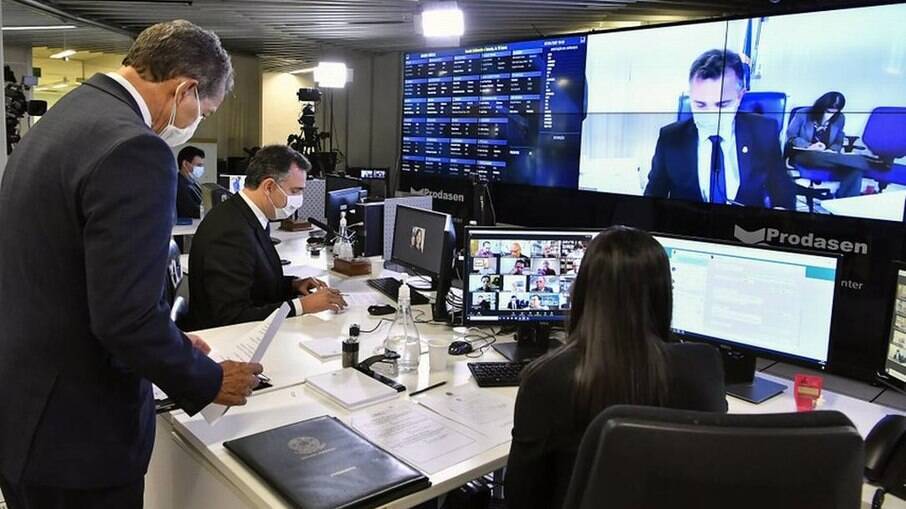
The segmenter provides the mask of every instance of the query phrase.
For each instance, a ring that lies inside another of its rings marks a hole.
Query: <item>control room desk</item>
[[[149,508],[207,508],[288,507],[285,501],[225,449],[222,442],[328,413],[348,423],[350,413],[306,388],[305,377],[340,369],[340,358],[323,362],[300,347],[299,342],[307,338],[336,337],[338,342],[353,321],[368,330],[378,323],[362,309],[351,309],[339,314],[325,313],[287,319],[261,363],[274,383],[273,388],[256,392],[246,406],[232,408],[215,426],[209,426],[199,414],[191,418],[179,411],[159,416],[155,448],[146,482],[145,504]],[[387,507],[411,507],[452,490],[470,480],[504,467],[510,444],[503,444],[431,476],[430,488],[390,503]],[[278,252],[293,263],[285,268],[288,274],[320,276],[344,292],[368,292],[365,277],[347,278],[326,272],[327,254],[312,259],[304,248],[307,235],[281,232],[284,242],[277,246]],[[885,415],[901,411],[825,390],[823,408],[840,410],[850,418],[863,436]],[[407,387],[424,386],[438,379],[447,379],[447,387],[474,382],[463,358],[451,358],[446,373],[430,374],[427,353],[422,358],[417,385],[412,377],[400,379]],[[788,391],[758,406],[728,397],[730,413],[795,412],[791,380],[761,373],[763,377],[787,385]],[[241,324],[198,332],[212,347],[224,346],[255,325]],[[389,323],[374,332],[363,336],[359,359],[369,356],[384,338]],[[419,327],[423,342],[435,337],[451,338],[450,328],[422,323]],[[906,509],[906,502],[888,496],[884,507]],[[516,388],[484,389],[515,398]],[[868,508],[874,489],[867,486],[863,492],[863,506]],[[502,360],[494,350],[488,350],[481,361]],[[431,316],[427,306],[419,306],[425,313],[425,318]],[[379,299],[390,300],[374,292]]]

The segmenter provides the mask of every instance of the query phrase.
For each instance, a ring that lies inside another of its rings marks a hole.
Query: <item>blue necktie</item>
[[[726,178],[723,152],[720,143],[723,139],[717,135],[713,135],[708,138],[712,142],[710,190],[709,196],[711,203],[727,204]]]

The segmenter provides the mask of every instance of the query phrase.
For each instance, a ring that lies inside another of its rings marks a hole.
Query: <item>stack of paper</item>
[[[342,343],[339,338],[329,337],[327,338],[322,338],[306,340],[299,342],[300,347],[307,351],[322,361],[338,357],[342,354]]]
[[[496,445],[510,441],[514,421],[515,399],[480,388],[468,383],[446,390],[435,390],[416,399],[419,404],[441,415],[486,436]]]
[[[308,378],[307,383],[308,387],[348,410],[356,410],[380,402],[396,398],[399,393],[394,389],[352,368],[344,368],[344,369]]]

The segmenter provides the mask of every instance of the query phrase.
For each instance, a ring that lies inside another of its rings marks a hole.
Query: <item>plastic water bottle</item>
[[[410,303],[410,289],[405,283],[400,286],[399,292],[397,316],[390,328],[384,343],[385,350],[399,353],[399,367],[401,372],[412,372],[418,369],[421,353],[421,346],[420,337],[413,318]]]
[[[345,211],[341,211],[341,217],[339,223],[339,229],[334,247],[334,254],[337,258],[348,261],[353,259],[353,253],[352,246],[348,238],[347,221],[345,215]]]

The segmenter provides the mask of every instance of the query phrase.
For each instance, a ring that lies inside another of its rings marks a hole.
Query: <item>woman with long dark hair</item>
[[[672,283],[669,261],[662,246],[649,233],[626,227],[612,227],[599,234],[588,247],[572,290],[572,306],[567,326],[567,340],[564,346],[526,368],[516,401],[515,419],[505,487],[508,506],[512,508],[535,507],[561,507],[571,475],[577,449],[586,428],[592,419],[608,406],[616,404],[648,405],[708,411],[726,411],[722,364],[717,350],[705,345],[669,343],[672,311]]]
[[[788,154],[795,162],[804,151],[818,151],[841,152],[845,138],[844,130],[845,124],[845,117],[842,111],[846,103],[845,97],[841,92],[831,91],[820,96],[811,107],[799,110],[791,119],[786,134]],[[861,195],[862,172],[853,168],[839,167],[840,185],[834,196],[840,198]],[[810,159],[806,159],[805,165],[809,166]]]

